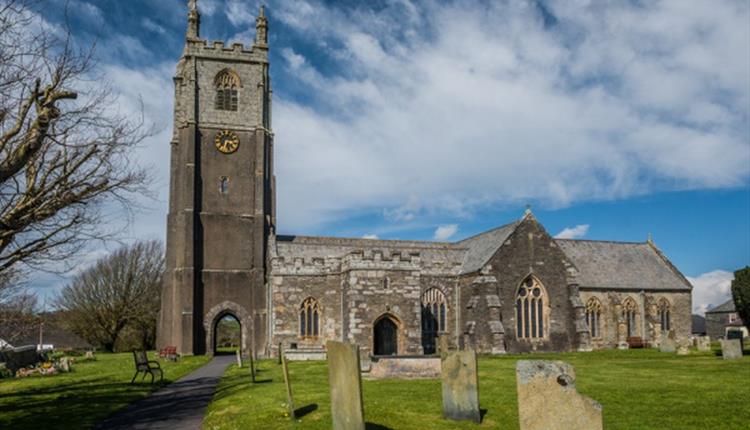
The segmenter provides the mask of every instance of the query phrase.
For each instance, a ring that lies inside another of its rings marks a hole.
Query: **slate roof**
[[[735,303],[734,305],[733,299],[729,299],[728,301],[712,308],[707,310],[706,313],[729,313],[736,312]]]
[[[638,243],[580,240],[555,239],[558,245],[578,270],[578,280],[581,287],[616,289],[649,290],[691,290],[691,285],[650,243]]]
[[[477,235],[468,238],[456,243],[456,245],[467,249],[463,262],[461,270],[462,274],[474,272],[482,268],[497,251],[518,226],[519,221],[510,223]]]

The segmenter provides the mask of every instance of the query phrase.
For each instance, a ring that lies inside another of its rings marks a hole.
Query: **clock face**
[[[223,153],[228,154],[235,152],[239,148],[240,141],[238,137],[234,132],[228,130],[224,130],[217,133],[215,137],[215,145],[218,150]]]

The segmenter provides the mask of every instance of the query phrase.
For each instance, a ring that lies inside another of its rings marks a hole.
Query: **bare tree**
[[[112,224],[103,221],[107,217],[104,209],[111,201],[118,205],[120,213],[129,213],[135,193],[143,193],[148,179],[146,171],[134,164],[132,157],[134,147],[151,133],[145,129],[142,114],[133,120],[117,112],[116,96],[96,73],[92,47],[80,49],[75,46],[69,32],[48,26],[32,10],[33,0],[1,0],[0,5],[0,273],[21,267],[38,267],[43,263],[71,261],[70,257],[92,239],[105,239],[117,232],[104,229]]]
[[[67,327],[91,344],[100,345],[108,351],[113,351],[118,339],[126,328],[137,330],[155,330],[156,317],[160,307],[160,285],[162,273],[164,269],[164,257],[161,243],[157,241],[148,241],[121,248],[110,255],[101,259],[90,268],[77,275],[61,292],[54,304],[64,312]],[[141,337],[153,339],[154,334],[150,333]],[[148,347],[153,345],[142,345]]]
[[[15,345],[18,340],[30,338],[38,323],[38,316],[36,315],[37,299],[36,295],[29,293],[23,289],[23,284],[19,282],[15,272],[7,271],[0,274],[0,339],[11,345]],[[0,345],[1,350],[4,345]]]

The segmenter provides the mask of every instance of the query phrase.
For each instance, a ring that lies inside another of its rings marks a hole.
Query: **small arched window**
[[[229,186],[229,178],[225,176],[221,176],[220,179],[219,190],[222,195],[224,195],[228,194]]]
[[[320,307],[318,301],[311,297],[304,300],[300,307],[299,318],[300,337],[305,338],[318,338],[320,331]]]
[[[516,297],[516,318],[517,338],[522,339],[530,340],[537,339],[544,339],[546,331],[545,327],[546,319],[546,291],[540,282],[535,277],[528,277],[519,288]]]
[[[632,337],[637,336],[637,323],[636,325],[637,307],[635,301],[631,298],[627,298],[623,304],[623,315],[627,328],[627,336]]]
[[[600,301],[596,298],[591,298],[587,301],[586,308],[586,320],[589,330],[591,337],[595,339],[601,337],[601,321],[600,321],[602,312],[601,308],[602,308]]]
[[[671,328],[671,313],[670,304],[668,300],[663,298],[659,301],[658,308],[658,312],[662,331],[669,331]]]
[[[223,69],[216,77],[214,81],[216,92],[215,109],[229,111],[238,111],[238,93],[241,83],[237,73],[229,69]]]

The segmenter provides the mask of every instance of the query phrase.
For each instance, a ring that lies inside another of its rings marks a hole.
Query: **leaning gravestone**
[[[722,339],[721,341],[722,355],[725,360],[732,359],[741,359],[743,354],[740,341],[737,339]]]
[[[287,402],[289,414],[291,419],[295,419],[295,411],[291,385],[286,357],[282,353],[281,357],[282,365],[282,370],[284,378],[286,388],[287,398]]]
[[[597,402],[578,393],[575,387],[575,373],[573,368],[570,364],[560,361],[526,360],[518,360],[516,368],[518,407],[520,430],[566,430],[570,429],[585,430],[603,430],[602,406]]]
[[[333,428],[335,430],[365,430],[361,382],[359,349],[357,345],[333,341],[329,341],[326,343]]]
[[[673,333],[671,331],[667,333],[662,333],[660,341],[659,348],[661,352],[673,353],[676,352],[677,345],[676,344]]]
[[[472,350],[453,352],[447,355],[441,364],[442,384],[443,412],[444,417],[453,420],[472,420],[479,423],[481,419],[479,408],[477,361],[476,352]]]
[[[705,352],[711,351],[711,341],[709,336],[702,336],[697,338],[697,347],[698,351]]]
[[[440,335],[438,338],[438,351],[441,357],[441,359],[445,359],[446,358],[449,351],[449,341],[448,336],[444,334],[445,335]]]

